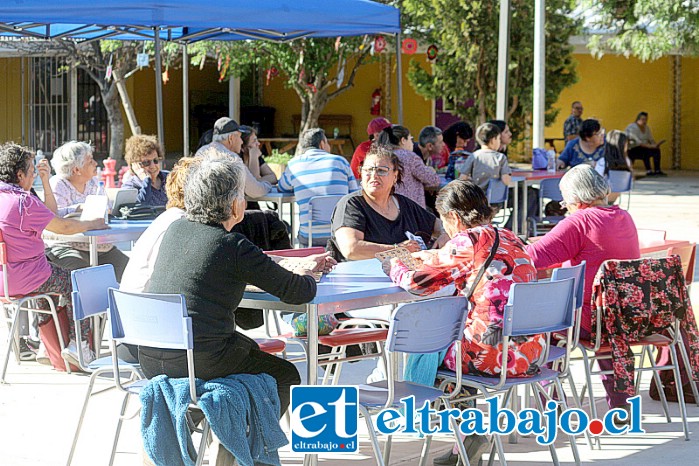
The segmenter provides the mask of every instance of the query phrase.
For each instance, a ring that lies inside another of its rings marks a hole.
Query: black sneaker
[[[667,177],[668,175],[665,173],[659,170],[657,171],[655,171],[653,176],[663,177]]]
[[[32,361],[36,359],[36,354],[34,350],[28,345],[25,338],[20,338],[19,343],[19,359],[22,361]]]
[[[449,450],[442,455],[437,457],[433,460],[433,466],[456,466],[459,460],[459,455],[452,452],[452,450]]]

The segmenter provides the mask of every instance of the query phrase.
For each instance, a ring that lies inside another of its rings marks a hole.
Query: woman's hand
[[[445,232],[442,232],[442,233],[435,241],[432,247],[432,249],[441,249],[450,239],[449,235]]]
[[[396,264],[398,259],[396,258],[389,258],[391,259],[386,259],[382,261],[382,269],[384,273],[388,276],[390,276],[390,271],[392,266]]]
[[[337,262],[334,258],[330,256],[330,252],[324,252],[326,253],[312,255],[303,259],[306,261],[314,261],[316,264],[312,271],[326,273],[330,272],[337,263]]]
[[[43,184],[47,183],[51,175],[51,169],[49,163],[47,159],[41,159],[36,166],[36,171]]]
[[[421,250],[421,247],[417,241],[413,240],[407,240],[400,243],[397,243],[396,246],[404,247],[404,248],[408,249],[409,252],[413,253]]]

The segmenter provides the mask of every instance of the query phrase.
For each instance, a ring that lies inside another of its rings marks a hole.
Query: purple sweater
[[[396,193],[400,194],[412,200],[424,208],[426,207],[425,196],[425,187],[438,188],[440,184],[440,178],[433,168],[427,166],[419,156],[410,150],[398,149],[394,151],[403,165],[402,184],[396,186]]]
[[[640,258],[640,253],[637,229],[629,213],[615,205],[610,207],[592,207],[579,210],[562,221],[555,228],[536,243],[527,246],[526,250],[533,260],[536,267],[540,269],[567,262],[571,265],[579,265],[583,260],[587,261],[586,266],[584,295],[581,328],[590,331],[592,285],[596,274],[602,262],[611,259],[624,260]]]

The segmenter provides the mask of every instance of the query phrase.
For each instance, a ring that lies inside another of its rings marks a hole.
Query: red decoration
[[[417,50],[418,44],[416,40],[412,38],[408,38],[403,40],[402,45],[402,52],[406,54],[410,55],[414,54]]]
[[[382,93],[380,88],[376,88],[372,94],[372,103],[370,111],[371,115],[381,115],[381,107],[380,109]]]
[[[378,36],[375,38],[374,45],[374,50],[376,53],[380,53],[384,50],[385,50],[387,43],[386,44],[386,39],[382,36]]]
[[[437,57],[438,53],[438,47],[433,44],[428,47],[427,52],[427,56],[429,60],[433,60]]]
[[[317,93],[317,89],[315,85],[311,83],[308,83],[307,86],[312,93]]]

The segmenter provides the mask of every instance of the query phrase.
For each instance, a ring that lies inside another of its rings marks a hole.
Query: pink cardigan
[[[562,221],[555,228],[536,243],[527,246],[526,250],[533,260],[535,265],[539,269],[566,262],[574,266],[586,260],[585,284],[581,328],[590,332],[592,284],[601,263],[609,259],[627,260],[640,258],[640,253],[637,229],[629,213],[616,206],[610,207],[592,207],[579,210]]]

